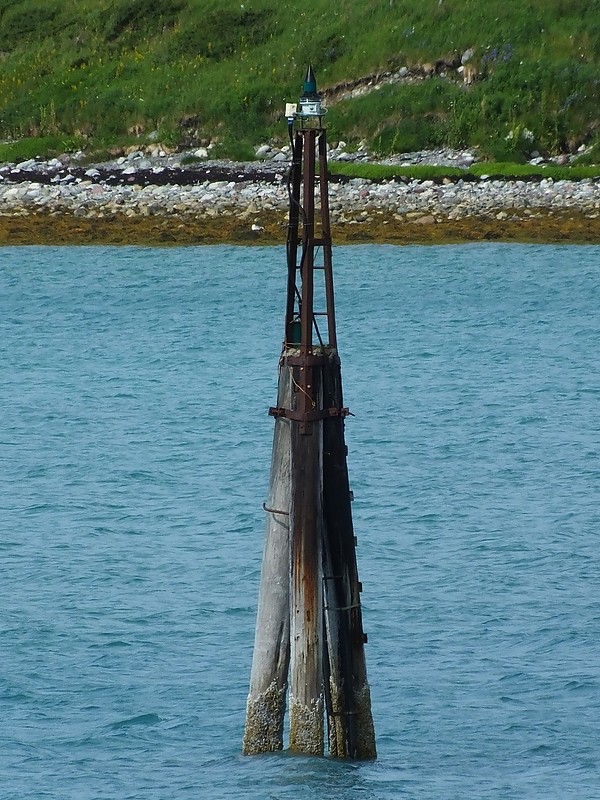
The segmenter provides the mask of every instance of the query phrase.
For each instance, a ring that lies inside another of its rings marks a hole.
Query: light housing
[[[321,96],[317,91],[316,79],[312,65],[308,65],[307,71],[304,83],[302,96],[300,96],[298,117],[308,118],[321,117],[326,113],[326,109],[321,105]]]

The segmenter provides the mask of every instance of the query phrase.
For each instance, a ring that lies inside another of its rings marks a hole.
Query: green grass
[[[473,164],[468,171],[473,175],[478,176],[487,175],[491,177],[514,178],[528,178],[539,177],[551,179],[555,181],[564,180],[580,180],[600,178],[600,165],[589,166],[579,165],[561,166],[550,164],[535,166],[528,164],[513,164],[501,162],[497,163],[489,162],[487,163]]]
[[[398,178],[406,178],[418,180],[424,180],[448,177],[459,177],[465,174],[465,170],[457,168],[438,166],[418,165],[405,167],[399,166],[391,166],[379,164],[365,164],[330,161],[328,165],[330,173],[334,175],[342,175],[353,178],[363,178],[377,181],[384,180],[392,180]]]
[[[190,145],[209,138],[220,140],[222,152],[248,152],[251,145],[270,138],[285,140],[284,103],[298,98],[307,61],[313,61],[321,88],[387,69],[455,60],[471,47],[479,80],[465,88],[456,71],[408,86],[390,86],[366,96],[332,105],[327,119],[331,138],[343,138],[350,143],[365,140],[381,154],[436,146],[477,147],[489,158],[500,161],[525,161],[533,149],[545,153],[568,152],[583,143],[600,143],[600,9],[596,0],[486,0],[335,0],[298,0],[292,5],[265,0],[232,3],[227,0],[57,0],[0,0],[0,139],[80,137],[91,147],[122,141],[136,131],[142,140],[155,130],[163,141]]]
[[[85,144],[84,140],[76,137],[53,136],[33,138],[25,138],[15,142],[0,144],[0,162],[19,162],[38,157],[48,158],[62,154],[79,150]]]
[[[439,166],[417,165],[404,167],[378,164],[369,164],[338,162],[333,161],[328,164],[332,175],[342,175],[352,178],[363,178],[377,181],[398,179],[431,180],[447,178],[476,177],[487,176],[491,178],[516,179],[526,179],[547,178],[555,181],[564,180],[579,180],[600,178],[600,165],[590,166],[559,166],[550,164],[537,166],[504,162],[489,162],[474,164],[468,169]]]

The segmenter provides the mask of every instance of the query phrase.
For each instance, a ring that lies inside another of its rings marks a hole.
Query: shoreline
[[[58,214],[40,211],[7,215],[0,214],[0,246],[119,245],[160,246],[183,246],[224,244],[239,245],[286,245],[287,223],[279,213],[267,212],[253,214],[254,221],[250,227],[247,219],[233,214],[207,217],[114,214],[101,218],[86,218],[67,213]],[[381,215],[375,220],[359,222],[336,222],[332,224],[333,245],[360,244],[430,245],[488,242],[504,242],[548,244],[600,244],[600,217],[590,218],[581,213],[549,214],[531,219],[498,220],[477,216],[456,220],[447,219],[407,222]]]
[[[140,151],[118,161],[84,167],[58,159],[0,166],[0,245],[134,244],[161,245],[226,244],[286,244],[289,197],[287,181],[289,162],[206,162],[184,166],[172,158],[148,160]],[[434,244],[487,241],[600,244],[600,180],[542,180],[495,179],[490,177],[419,180],[406,177],[379,180],[333,175],[328,186],[333,243]]]

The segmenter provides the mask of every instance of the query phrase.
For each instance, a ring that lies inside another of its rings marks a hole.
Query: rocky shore
[[[75,159],[67,158],[0,166],[0,242],[5,244],[74,241],[123,241],[176,242],[249,241],[280,243],[284,240],[289,195],[287,180],[289,154],[283,151],[262,154],[263,161],[244,163],[210,161],[207,156],[187,165],[180,156],[154,155],[134,151],[112,162],[82,167]],[[600,241],[600,180],[554,181],[550,179],[500,180],[486,175],[478,179],[466,175],[451,179],[418,181],[407,178],[377,181],[333,176],[330,183],[331,220],[336,241],[457,241],[481,238],[562,241]],[[461,154],[465,166],[474,159],[468,154]],[[459,158],[448,153],[448,164]]]

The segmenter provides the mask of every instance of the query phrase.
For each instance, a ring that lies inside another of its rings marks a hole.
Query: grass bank
[[[240,159],[251,157],[253,143],[286,136],[281,114],[285,102],[297,98],[306,62],[313,61],[322,88],[332,90],[328,122],[331,140],[343,137],[351,146],[364,139],[380,154],[441,146],[478,147],[492,160],[520,162],[533,152],[554,153],[573,151],[583,143],[600,152],[600,11],[597,0],[527,0],[514,4],[499,0],[387,0],[378,3],[359,0],[297,0],[293,5],[264,0],[232,4],[229,0],[78,0],[0,0],[0,139],[30,139],[30,149],[65,150],[68,144],[96,149],[129,142],[154,141],[176,145],[217,141],[221,154]],[[401,71],[405,78],[396,84],[384,82]]]

